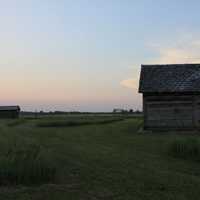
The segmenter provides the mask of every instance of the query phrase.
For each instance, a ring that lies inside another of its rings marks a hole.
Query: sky
[[[196,0],[167,0],[60,0],[0,0],[0,91],[1,95],[0,104],[5,105],[19,104],[23,110],[42,110],[46,111],[53,110],[78,111],[111,111],[115,108],[136,109],[142,109],[142,101],[141,94],[138,94],[138,82],[141,64],[200,63],[200,14],[199,10],[200,1]]]

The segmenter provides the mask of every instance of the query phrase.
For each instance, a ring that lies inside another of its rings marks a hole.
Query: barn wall
[[[19,111],[15,110],[8,111],[10,110],[6,111],[8,110],[2,111],[0,109],[0,117],[1,119],[6,118],[18,118],[19,116]]]
[[[173,129],[193,129],[194,127],[198,127],[200,122],[200,97],[199,95],[173,94],[166,94],[162,95],[154,94],[148,95],[144,94],[143,96],[143,100],[144,120],[144,128],[149,129],[168,129],[166,130]]]
[[[194,98],[193,107],[194,117],[194,121],[195,125],[199,130],[200,128],[200,95],[195,95]]]

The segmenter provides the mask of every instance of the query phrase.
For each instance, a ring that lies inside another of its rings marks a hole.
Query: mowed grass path
[[[82,126],[64,127],[37,127],[38,120],[24,120],[20,123],[10,126],[11,122],[6,120],[0,121],[0,149],[2,153],[11,144],[18,142],[22,144],[34,142],[40,144],[43,148],[47,156],[58,171],[55,183],[29,187],[25,186],[8,187],[0,186],[0,199],[17,199],[56,200],[68,199],[73,200],[138,200],[150,200],[166,200],[186,200],[199,199],[200,195],[200,163],[178,159],[169,156],[167,152],[169,144],[179,137],[200,137],[194,136],[171,134],[146,134],[138,133],[138,128],[141,123],[141,119],[133,118],[129,118],[124,120],[106,124],[95,124]]]

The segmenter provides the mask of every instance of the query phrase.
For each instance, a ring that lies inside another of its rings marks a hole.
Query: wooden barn
[[[20,107],[18,106],[0,106],[0,118],[18,118],[19,116],[20,111]]]
[[[143,94],[143,101],[144,123],[144,129],[151,130],[183,130],[200,129],[200,64],[171,64],[169,65],[142,65],[141,69],[139,87],[139,92]]]

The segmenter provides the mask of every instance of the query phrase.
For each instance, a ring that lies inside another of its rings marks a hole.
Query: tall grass
[[[83,119],[75,120],[77,119],[69,120],[46,120],[38,122],[37,125],[39,127],[60,127],[77,126],[89,125],[98,124],[105,124],[121,121],[125,119],[123,118],[110,118],[112,119],[108,118],[110,119],[97,119],[93,120],[89,119]]]
[[[186,159],[198,161],[200,161],[200,141],[198,139],[192,138],[186,138],[182,139],[178,139],[174,141],[174,142],[170,144],[169,149],[169,154],[175,157]]]
[[[41,147],[38,145],[34,144],[31,144],[27,145],[20,146],[16,145],[13,145],[5,154],[1,155],[0,160],[0,185],[16,185],[20,184],[25,185],[42,184],[44,183],[53,182],[55,179],[56,169],[49,164],[47,159],[42,155]]]

